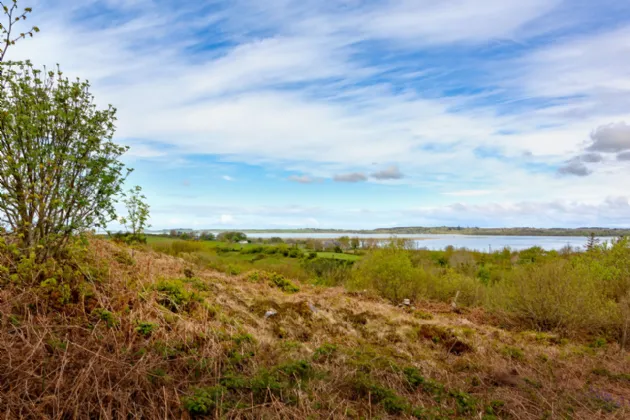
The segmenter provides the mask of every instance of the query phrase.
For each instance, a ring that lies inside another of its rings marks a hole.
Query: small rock
[[[410,299],[403,299],[403,305],[408,306],[412,305],[411,304]]]
[[[270,309],[265,313],[264,318],[267,319],[270,317],[277,315],[277,311],[273,310],[275,309]]]

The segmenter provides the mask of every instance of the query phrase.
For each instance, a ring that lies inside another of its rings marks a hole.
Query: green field
[[[340,259],[343,260],[356,261],[362,258],[358,255],[344,253],[324,252],[318,252],[317,255],[320,258]]]
[[[305,281],[314,281],[321,276],[321,272],[308,269],[314,264],[326,264],[326,260],[332,260],[353,262],[361,259],[359,255],[346,253],[324,252],[317,252],[313,258],[313,252],[303,245],[269,244],[252,243],[244,244],[215,241],[189,241],[160,236],[147,236],[147,245],[157,251],[181,257],[206,267],[230,274],[236,275],[255,270],[260,270],[279,273],[289,277]],[[296,256],[288,256],[278,252],[270,253],[278,250],[300,254]],[[349,270],[349,266],[345,265],[345,270]]]

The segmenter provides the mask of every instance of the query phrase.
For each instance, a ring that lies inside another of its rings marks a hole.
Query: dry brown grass
[[[388,388],[408,407],[432,409],[443,418],[481,418],[489,405],[494,405],[496,418],[532,419],[549,418],[598,418],[621,419],[630,417],[630,376],[630,359],[616,344],[600,343],[591,347],[579,342],[565,342],[551,335],[509,332],[483,322],[486,317],[480,309],[453,314],[448,304],[416,303],[417,308],[432,315],[432,319],[419,319],[414,313],[374,297],[346,293],[342,288],[319,288],[300,284],[301,292],[289,295],[267,284],[248,281],[247,276],[233,277],[191,266],[183,260],[139,249],[130,260],[130,249],[100,240],[91,240],[89,257],[81,265],[100,268],[100,276],[88,275],[82,287],[91,289],[90,293],[73,293],[72,301],[59,305],[55,294],[46,294],[38,287],[6,286],[0,290],[0,412],[7,418],[50,419],[189,418],[183,402],[197,388],[217,386],[227,375],[248,378],[298,360],[306,360],[314,373],[308,378],[290,378],[292,385],[275,392],[271,387],[260,394],[243,388],[229,392],[209,411],[209,417],[246,418],[335,418],[410,417],[412,411],[389,408],[379,393]],[[164,307],[163,293],[155,290],[160,281],[181,278],[186,291],[198,294],[176,312]],[[403,370],[412,367],[433,385],[412,387]],[[477,400],[471,411],[457,413],[457,392]],[[137,331],[139,322],[155,324],[155,329],[145,336]],[[184,268],[192,268],[195,278],[186,282]],[[264,313],[273,308],[278,314],[265,320]],[[454,352],[456,341],[467,345]]]

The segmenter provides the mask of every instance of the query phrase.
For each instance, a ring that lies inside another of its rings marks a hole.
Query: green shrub
[[[119,321],[113,313],[105,309],[97,308],[92,311],[92,314],[96,316],[99,320],[104,321],[109,328],[112,328],[119,325]]]
[[[419,270],[413,266],[407,251],[394,248],[386,248],[376,250],[368,254],[359,262],[355,266],[352,277],[348,283],[348,289],[357,290],[369,289],[377,291],[380,295],[394,302],[398,302],[405,298],[412,299],[423,294],[424,287]]]
[[[161,280],[155,285],[155,289],[161,293],[158,302],[172,311],[177,312],[189,310],[194,302],[201,302],[202,300],[200,296],[187,290],[183,281],[179,280]]]
[[[536,330],[560,330],[568,332],[583,329],[594,331],[604,328],[611,323],[616,311],[615,305],[604,296],[605,291],[597,278],[590,274],[584,265],[575,264],[562,260],[556,260],[538,264],[529,264],[517,267],[509,279],[491,288],[488,293],[492,305],[513,321]]]
[[[315,278],[316,284],[326,286],[338,286],[348,282],[352,275],[352,269],[354,262],[349,260],[328,258],[317,258],[317,254],[313,251],[314,256],[309,255],[308,259],[302,262],[302,266],[309,275]]]
[[[312,377],[314,371],[311,365],[308,361],[302,360],[298,360],[285,363],[281,365],[277,366],[276,371],[288,377],[290,381],[306,380]]]
[[[157,324],[149,322],[138,321],[135,330],[137,332],[141,335],[147,337],[151,335],[156,329],[157,331],[158,326]]]
[[[482,303],[485,293],[485,289],[482,283],[473,277],[459,273],[452,269],[446,269],[439,276],[428,272],[424,273],[425,296],[429,298],[447,302],[451,302],[458,293],[457,305],[472,306]]]
[[[329,360],[337,351],[337,346],[333,344],[326,343],[316,349],[313,355],[313,360],[317,362],[321,362]]]
[[[226,392],[225,388],[221,386],[213,386],[215,387],[200,388],[193,390],[193,395],[182,398],[184,408],[192,415],[210,415],[215,409]]]
[[[278,288],[287,293],[295,293],[299,291],[299,288],[294,284],[283,276],[279,274],[275,273],[270,273],[269,279],[270,285],[274,286]]]
[[[525,355],[523,351],[523,350],[520,349],[515,347],[505,346],[501,351],[502,354],[506,357],[515,360],[521,361],[525,359]]]
[[[247,236],[246,234],[242,232],[237,232],[232,231],[228,232],[220,232],[216,238],[218,241],[225,242],[229,242],[233,243],[242,241],[247,240]]]
[[[172,254],[176,256],[183,253],[192,253],[200,251],[203,249],[203,245],[197,242],[179,240],[177,241],[173,241],[171,245]]]

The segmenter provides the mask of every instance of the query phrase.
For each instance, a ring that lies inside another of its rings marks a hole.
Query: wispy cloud
[[[491,194],[495,191],[489,190],[459,190],[461,191],[443,192],[442,195],[450,196],[463,197],[467,197],[482,196]]]
[[[511,202],[533,196],[549,201],[558,196],[577,202],[605,202],[607,197],[621,195],[630,178],[627,168],[630,74],[625,61],[630,52],[630,5],[607,1],[575,7],[559,0],[485,1],[472,0],[359,2],[326,2],[307,0],[180,2],[173,8],[168,0],[92,0],[85,2],[53,0],[40,3],[33,16],[42,33],[15,46],[10,59],[30,58],[37,64],[60,64],[68,76],[90,79],[99,105],[113,103],[118,109],[117,140],[132,146],[128,161],[152,171],[177,168],[179,179],[188,179],[189,162],[209,158],[236,165],[222,179],[238,178],[240,186],[251,180],[253,192],[272,184],[239,173],[254,165],[277,176],[266,178],[303,183],[318,179],[352,182],[395,180],[396,187],[408,186],[407,195],[397,197],[399,208],[412,199],[437,205],[450,197],[479,201],[485,196],[466,191],[493,191],[492,198]],[[387,182],[371,182],[353,189],[366,201],[372,199],[367,188],[395,188]],[[324,194],[317,198],[333,208],[341,205]],[[398,165],[377,170],[372,162],[394,162]],[[495,156],[481,156],[474,150],[494,150]],[[150,181],[152,177],[139,170],[136,175]],[[289,205],[296,198],[279,194]],[[221,180],[221,171],[210,176]],[[326,183],[332,189],[344,186]]]
[[[365,175],[366,174],[354,172],[356,173],[340,174],[336,175],[332,178],[335,182],[339,182],[354,183],[367,181],[367,176]]]
[[[372,177],[378,180],[393,180],[402,179],[404,176],[396,165],[392,165],[392,166],[377,172],[371,174]]]
[[[222,178],[224,180],[230,182],[234,181],[234,178],[228,175],[223,175]]]
[[[577,159],[569,161],[558,169],[558,173],[562,175],[588,176],[593,172],[583,163]]]
[[[316,182],[317,180],[309,176],[305,175],[297,176],[299,175],[292,175],[288,177],[288,180],[294,182],[304,184],[310,184]]]

